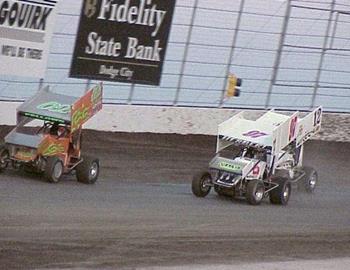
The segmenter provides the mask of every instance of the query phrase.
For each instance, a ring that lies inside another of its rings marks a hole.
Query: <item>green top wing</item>
[[[38,91],[33,97],[32,97],[17,108],[17,123],[19,123],[23,116],[31,118],[60,123],[70,125],[71,119],[71,107],[79,98],[75,97],[59,94],[54,93],[49,91],[49,87],[48,86]]]
[[[81,97],[75,97],[54,93],[50,91],[48,86],[40,90],[32,97],[17,108],[17,124],[21,122],[25,118],[36,119],[64,124],[73,126],[72,132],[78,128],[102,108],[102,84],[98,84],[88,91]]]

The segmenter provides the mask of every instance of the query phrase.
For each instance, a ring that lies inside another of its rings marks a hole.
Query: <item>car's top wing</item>
[[[51,92],[47,86],[40,90],[32,97],[17,108],[17,124],[28,119],[38,119],[72,126],[72,132],[78,129],[84,123],[102,108],[102,84],[99,84],[88,91],[80,98]]]
[[[71,109],[71,105],[79,98],[70,96],[59,94],[54,93],[50,91],[48,85],[40,90],[32,97],[26,101],[17,108],[17,124],[23,120],[23,117],[27,117],[32,118],[65,124],[70,124],[71,117],[70,115]]]
[[[322,108],[319,107],[307,115],[303,118],[299,118],[299,111],[291,115],[287,115],[270,111],[267,112],[255,121],[246,119],[244,117],[244,112],[239,113],[219,125],[218,132],[217,152],[218,152],[230,145],[233,144],[245,145],[257,148],[262,148],[271,150],[272,154],[277,154],[287,147],[291,142],[295,141],[297,146],[300,145],[320,130],[322,117]]]
[[[219,127],[218,138],[217,152],[221,151],[222,149],[231,144],[245,145],[254,147],[259,148],[266,148],[272,146],[272,130],[270,130],[268,126],[259,124],[255,121],[253,121],[241,118],[231,118],[230,121],[222,123]]]
[[[295,139],[295,127],[292,125],[296,125],[297,121],[298,111],[291,116],[289,116],[272,111],[268,111],[255,121],[244,119],[244,111],[236,115],[219,125],[217,151],[219,151],[231,144],[237,144],[251,146],[251,147],[268,149],[274,152],[278,152],[289,144],[293,140]]]

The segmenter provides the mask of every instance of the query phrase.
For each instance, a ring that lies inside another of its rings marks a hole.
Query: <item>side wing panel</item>
[[[102,83],[101,83],[94,87],[90,90],[73,104],[71,110],[71,131],[72,133],[77,130],[80,129],[83,124],[100,110],[102,109],[102,102],[103,90]]]
[[[296,141],[297,147],[301,145],[308,140],[321,129],[322,115],[322,107],[319,107],[298,121],[297,126],[297,132]]]
[[[296,130],[299,112],[296,112],[285,121],[278,126],[277,126],[273,132],[273,148],[272,152],[276,154],[278,154],[292,141],[296,138]]]

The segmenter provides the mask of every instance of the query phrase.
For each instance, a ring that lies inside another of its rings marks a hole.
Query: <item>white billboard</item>
[[[57,10],[58,0],[0,0],[0,74],[14,75],[21,76],[42,78],[45,74],[51,38],[52,34]]]

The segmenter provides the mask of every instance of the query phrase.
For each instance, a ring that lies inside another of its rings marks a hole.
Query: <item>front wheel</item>
[[[318,181],[318,175],[316,171],[316,170],[311,167],[303,167],[304,173],[305,171],[305,175],[299,182],[299,186],[307,192],[310,193],[314,192],[315,189]]]
[[[86,156],[82,157],[83,161],[76,167],[76,173],[77,181],[82,183],[89,184],[94,184],[97,180],[98,178],[100,165],[99,164],[99,160],[96,158]]]
[[[64,170],[64,166],[62,160],[57,157],[48,157],[46,163],[45,171],[44,173],[47,180],[51,183],[57,183],[59,182],[61,177],[63,174]]]
[[[211,174],[208,172],[204,171],[197,174],[193,177],[192,184],[192,192],[195,196],[199,197],[203,197],[207,196],[211,189],[211,187],[210,185],[212,182]]]
[[[275,181],[278,185],[278,186],[269,192],[270,200],[271,203],[274,204],[287,205],[291,194],[291,185],[290,181],[286,178],[281,178],[283,177],[275,179]]]
[[[259,205],[262,201],[264,197],[265,189],[264,184],[262,181],[258,180],[250,180],[247,184],[246,199],[250,205]]]

